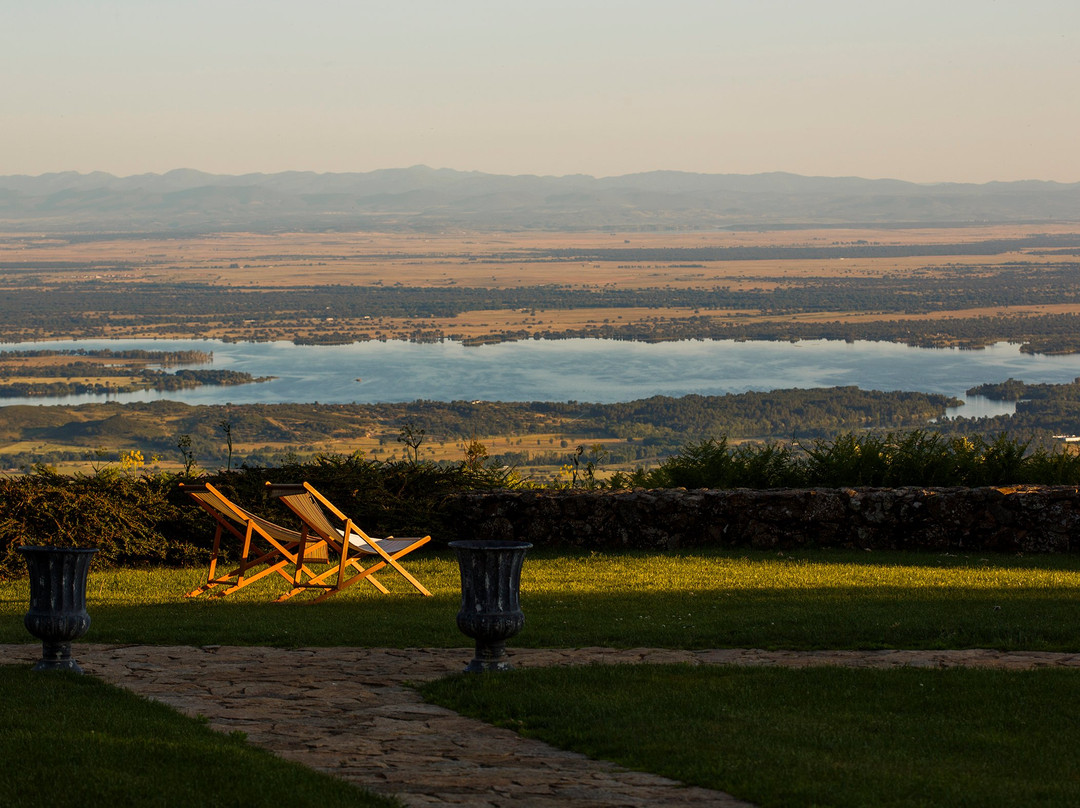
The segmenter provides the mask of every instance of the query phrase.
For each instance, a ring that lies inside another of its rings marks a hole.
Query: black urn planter
[[[457,618],[457,625],[462,632],[475,640],[475,656],[464,671],[468,673],[508,670],[512,668],[505,655],[505,641],[520,631],[526,621],[519,602],[521,569],[526,551],[533,546],[529,543],[514,541],[489,541],[470,540],[449,542],[456,552],[461,576],[462,603]]]
[[[29,632],[43,642],[42,658],[32,670],[66,670],[82,674],[82,670],[71,656],[71,642],[85,634],[90,624],[90,618],[86,610],[86,589],[89,566],[96,549],[29,546],[19,546],[18,550],[26,559],[30,577],[30,607],[23,621]]]

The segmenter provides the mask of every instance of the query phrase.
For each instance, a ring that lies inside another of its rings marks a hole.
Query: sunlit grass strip
[[[809,551],[787,554],[703,550],[663,553],[583,553],[529,552],[522,572],[522,601],[527,626],[511,645],[539,647],[611,646],[616,647],[920,648],[983,647],[1017,650],[1080,650],[1080,558],[1073,556],[1018,556]],[[381,577],[393,591],[387,596],[361,584],[316,607],[296,600],[283,604],[270,603],[280,585],[269,578],[222,600],[181,597],[200,583],[204,570],[107,570],[90,574],[88,598],[92,624],[85,641],[167,644],[228,644],[460,647],[469,643],[456,629],[460,582],[456,562],[444,552],[432,552],[407,565],[435,596],[422,599],[396,574]],[[0,583],[0,642],[31,641],[21,624],[27,601],[27,582]]]
[[[626,591],[657,592],[684,591],[811,590],[835,587],[927,589],[1042,588],[1080,587],[1080,559],[1064,556],[1012,556],[996,554],[927,554],[879,552],[803,551],[777,553],[703,550],[657,554],[637,553],[604,553],[570,554],[537,558],[531,555],[527,563],[534,577],[523,576],[523,592],[532,584],[544,585],[557,582],[561,592],[585,592]]]
[[[729,592],[814,590],[831,588],[870,589],[883,587],[918,590],[923,589],[1080,590],[1080,557],[1065,555],[1009,555],[986,553],[967,554],[817,550],[783,552],[701,549],[657,553],[639,552],[589,552],[529,550],[522,575],[522,592],[526,595],[625,593]],[[88,584],[88,601],[93,605],[165,604],[183,600],[179,595],[205,580],[205,568],[147,568],[94,570]],[[407,566],[436,595],[458,595],[460,581],[456,561],[448,551],[434,551],[411,557]],[[288,586],[276,576],[227,597],[229,602],[263,603]],[[339,600],[377,601],[384,597],[368,586],[359,586],[335,596]],[[5,599],[28,588],[25,581],[0,582],[0,598]],[[380,579],[392,589],[408,595],[410,589],[392,572],[383,572]]]
[[[279,806],[391,806],[397,804],[249,745],[240,734],[225,735],[211,731],[206,724],[96,680],[62,673],[35,673],[26,668],[0,667],[0,714],[4,730],[0,734],[0,794],[5,805],[34,808],[73,804],[81,807],[222,805],[275,808]]]
[[[669,666],[592,666],[583,668],[523,670],[493,677],[456,677],[422,686],[421,691],[428,700],[568,749],[704,787],[726,791],[761,806],[903,806],[1080,805],[1080,760],[1074,752],[1080,737],[1074,717],[1080,709],[1080,672],[1063,670],[1016,672],[984,670],[855,670],[832,668],[796,670]]]

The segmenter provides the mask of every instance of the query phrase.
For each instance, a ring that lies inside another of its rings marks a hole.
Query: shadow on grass
[[[521,670],[494,677],[456,676],[423,685],[420,692],[430,701],[568,749],[704,787],[723,790],[763,806],[920,806],[1077,805],[1080,798],[1080,765],[1074,752],[1077,736],[1074,717],[1080,706],[1080,671],[1058,669],[1027,671],[898,669],[884,670],[741,668],[722,666],[595,666]]]
[[[363,792],[340,780],[281,759],[244,741],[243,733],[214,733],[203,721],[183,716],[174,710],[94,679],[63,673],[35,673],[24,667],[0,666],[0,716],[4,717],[0,748],[5,764],[0,770],[0,789],[5,805],[33,808],[69,805],[85,807],[213,805],[275,808],[283,804],[324,808],[332,806],[377,806],[391,808],[398,803]]]
[[[525,629],[510,642],[520,647],[643,646],[692,649],[734,647],[809,649],[936,648],[986,647],[1007,650],[1080,650],[1080,632],[1075,632],[1075,614],[1080,602],[1080,558],[1073,556],[1012,556],[985,554],[874,553],[816,550],[787,553],[703,549],[648,553],[603,553],[531,550],[523,568],[521,601],[526,617]],[[460,602],[460,579],[455,561],[445,552],[434,552],[415,561],[409,568],[435,595],[423,598],[398,576],[384,576],[390,595],[361,584],[315,606],[307,593],[281,604],[271,602],[288,584],[267,578],[224,599],[182,597],[205,580],[205,571],[193,569],[104,570],[91,574],[87,601],[92,623],[85,642],[208,645],[407,647],[467,647],[471,641],[458,632],[455,618]],[[23,622],[29,587],[25,580],[0,584],[0,642],[30,642]]]

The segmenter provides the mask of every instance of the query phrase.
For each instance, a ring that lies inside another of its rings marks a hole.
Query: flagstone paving
[[[169,705],[189,715],[202,715],[217,731],[244,731],[250,741],[284,757],[345,779],[373,791],[397,797],[405,806],[568,806],[578,808],[609,806],[748,806],[723,792],[693,787],[560,750],[423,702],[409,685],[460,672],[471,656],[471,649],[409,649],[121,646],[79,643],[73,650],[86,673]],[[600,663],[668,663],[750,665],[877,667],[988,667],[1018,669],[1055,666],[1080,667],[1079,654],[975,650],[955,651],[827,651],[803,652],[732,649],[700,651],[586,648],[582,649],[517,649],[512,653],[515,666],[530,667]],[[31,663],[40,656],[40,645],[0,645],[0,662]]]

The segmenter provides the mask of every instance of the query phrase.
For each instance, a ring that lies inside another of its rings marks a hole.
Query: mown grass
[[[0,666],[0,759],[0,801],[11,808],[50,808],[59,804],[93,808],[209,805],[240,808],[289,806],[386,806],[398,804],[297,764],[287,762],[247,743],[241,733],[226,735],[211,731],[205,722],[186,717],[163,705],[146,700],[94,679],[63,673],[35,673],[24,667]]]
[[[556,745],[707,788],[723,790],[762,806],[1055,806],[1080,804],[1080,759],[1074,754],[1078,737],[1075,716],[1080,708],[1080,672],[1068,670],[1011,671],[963,670],[742,669],[727,667],[651,666],[590,666],[581,668],[522,670],[498,676],[449,678],[422,686],[426,699]]]
[[[990,648],[1080,651],[1080,558],[1069,556],[956,555],[811,551],[784,554],[738,551],[698,550],[659,554],[529,551],[522,573],[522,602],[526,627],[509,645],[522,647],[643,646],[678,648],[749,647],[807,649],[830,648]],[[363,584],[317,606],[296,598],[281,605],[269,601],[285,584],[266,580],[223,599],[183,599],[206,573],[192,569],[104,570],[90,573],[87,604],[93,621],[86,642],[169,644],[243,644],[281,646],[461,647],[470,643],[456,628],[460,581],[455,560],[446,552],[430,552],[409,562],[409,568],[434,594],[424,599],[396,576],[382,576],[393,591],[388,597]],[[27,581],[0,583],[0,642],[31,642],[22,624],[28,596]]]
[[[427,697],[571,748],[701,785],[727,790],[763,805],[1061,805],[1080,801],[1073,724],[1080,692],[1078,672],[782,670],[624,666],[520,671],[508,676],[459,679],[424,687]],[[658,554],[529,551],[521,577],[526,626],[510,647],[593,647],[964,648],[1079,650],[1080,557],[803,551],[795,553],[697,550]],[[360,586],[322,604],[268,602],[286,584],[267,580],[222,600],[183,598],[206,574],[198,569],[106,569],[90,573],[87,597],[93,622],[85,642],[307,646],[463,647],[470,643],[455,627],[460,584],[455,560],[445,550],[414,554],[408,566],[435,594],[424,599],[393,575],[382,576],[393,591],[387,597]],[[24,580],[0,584],[0,642],[33,642],[22,624],[29,584]],[[163,804],[143,799],[142,782],[121,780],[109,799],[118,804]],[[125,694],[101,689],[93,697],[105,712],[126,712]],[[70,725],[72,712],[58,701],[50,701],[43,725]],[[0,705],[6,715],[35,696],[0,687]],[[80,773],[92,765],[81,751],[66,751]],[[9,767],[0,789],[27,787]],[[195,758],[179,756],[190,776],[200,765]],[[259,779],[252,769],[241,767],[243,781]]]

